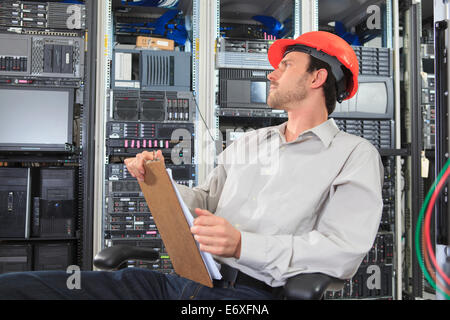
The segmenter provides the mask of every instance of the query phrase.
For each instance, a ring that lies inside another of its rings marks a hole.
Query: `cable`
[[[436,189],[432,196],[429,204],[427,209],[425,221],[424,225],[424,229],[426,242],[428,252],[435,267],[438,272],[448,285],[450,285],[450,279],[440,267],[437,262],[431,243],[430,231],[431,217],[434,205],[441,190],[444,185],[445,185],[450,174],[450,169],[447,168],[443,176],[439,181],[437,185]]]
[[[431,278],[423,263],[420,245],[419,241],[422,222],[426,207],[437,184],[440,180],[450,164],[450,160],[449,159],[439,174],[429,191],[422,206],[419,214],[418,221],[416,228],[415,237],[415,245],[416,253],[420,267],[422,270],[427,280],[433,288],[439,291],[445,295],[449,299],[450,297],[441,291],[440,288],[436,288],[436,284],[434,282]]]
[[[207,124],[201,112],[197,102],[195,92],[192,92],[195,104],[199,114],[204,124],[207,129],[210,136],[215,146],[215,143],[216,141],[211,133],[210,129]]]
[[[425,277],[431,286],[436,290],[442,293],[446,298],[450,300],[450,296],[437,287],[435,282],[431,279],[430,275],[424,265],[423,259],[422,257],[419,239],[420,239],[420,234],[423,217],[428,203],[434,191],[437,184],[441,179],[445,172],[449,168],[450,162],[450,158],[446,163],[433,184],[429,191],[421,208],[418,219],[415,232],[415,248],[418,261],[421,269]]]
[[[428,270],[434,282],[439,286],[441,290],[445,291],[446,294],[450,296],[450,289],[449,289],[443,284],[442,283],[438,277],[436,280],[436,275],[434,270],[433,269],[430,261],[429,256],[426,250],[422,250],[424,251],[425,263]],[[424,228],[422,228],[422,248],[425,248],[426,246],[425,241],[425,237]]]
[[[436,261],[435,255],[431,246],[430,233],[430,222],[433,208],[437,198],[442,188],[445,184],[450,173],[450,168],[446,170],[446,171],[443,177],[439,181],[435,192],[434,192],[427,209],[426,216],[426,221],[423,228],[423,233],[425,241],[424,249],[426,246],[427,250],[424,250],[426,259],[428,259],[427,254],[428,253],[432,260],[433,264],[441,276],[445,279],[447,283],[449,283],[449,279],[441,269]],[[438,283],[440,287],[442,287],[446,294],[447,300],[449,297],[449,293],[447,289],[445,284],[441,284],[438,277]],[[431,267],[429,261],[427,261],[427,266],[431,273],[432,273]],[[436,280],[436,276],[434,275],[433,279]],[[441,290],[438,291],[442,292]]]
[[[436,274],[432,267],[428,252],[425,250],[426,246],[425,233],[425,228],[422,227],[422,238],[421,236],[422,242],[422,249],[424,253],[425,263],[428,270],[434,282],[448,295],[450,295],[450,291],[446,286],[446,285],[441,282],[439,278],[436,278]]]

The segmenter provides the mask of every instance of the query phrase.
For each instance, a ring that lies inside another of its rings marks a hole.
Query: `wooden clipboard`
[[[144,182],[139,181],[139,184],[162,239],[169,255],[175,271],[178,275],[202,284],[208,287],[213,287],[213,284],[190,229],[183,212],[172,184],[170,178],[162,161],[146,161],[145,168],[146,173],[144,178]]]

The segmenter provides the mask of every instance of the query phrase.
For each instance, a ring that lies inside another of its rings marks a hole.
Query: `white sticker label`
[[[132,68],[132,54],[130,53],[126,53],[116,52],[115,57],[115,80],[131,80]]]
[[[160,40],[156,41],[156,44],[162,46],[169,46],[169,43],[167,41],[163,41]]]

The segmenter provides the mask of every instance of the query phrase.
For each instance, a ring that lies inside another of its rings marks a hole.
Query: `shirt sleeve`
[[[194,212],[195,208],[205,209],[213,213],[215,212],[222,192],[226,177],[226,173],[223,166],[219,165],[214,168],[207,177],[206,181],[201,185],[191,188],[184,185],[176,184],[176,186],[180,193],[182,198],[193,215],[196,216]]]
[[[367,142],[361,142],[353,150],[340,172],[331,185],[328,199],[319,210],[315,227],[308,233],[301,235],[267,235],[241,231],[241,256],[236,262],[245,267],[255,270],[272,278],[274,284],[281,285],[289,278],[300,273],[320,272],[342,279],[349,279],[355,274],[362,260],[372,246],[379,228],[383,206],[382,193],[384,170],[380,155],[376,149]]]
[[[201,185],[191,188],[184,185],[176,184],[176,186],[186,204],[195,218],[195,208],[205,209],[215,214],[227,177],[227,171],[230,167],[230,165],[233,161],[236,150],[235,148],[238,141],[244,141],[246,136],[252,132],[247,132],[233,143],[233,147],[228,147],[219,154],[217,158],[217,165],[208,175],[205,181]]]
[[[180,193],[183,200],[195,218],[195,208],[205,209],[213,213],[215,213],[227,177],[226,168],[224,164],[224,155],[226,151],[225,149],[218,157],[218,164],[208,175],[204,183],[192,188],[190,188],[184,185],[176,184],[177,189]]]

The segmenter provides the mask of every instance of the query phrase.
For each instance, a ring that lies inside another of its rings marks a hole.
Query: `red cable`
[[[431,217],[434,206],[437,198],[442,188],[446,183],[447,178],[450,174],[450,167],[448,167],[444,174],[438,183],[434,192],[431,198],[426,212],[426,216],[424,225],[424,229],[426,241],[428,252],[435,267],[438,272],[442,277],[449,286],[450,284],[450,279],[443,271],[439,266],[436,260],[433,249],[431,243],[430,231]]]
[[[431,264],[431,262],[427,251],[425,248],[426,244],[425,243],[425,233],[423,228],[422,230],[422,243],[423,253],[425,260],[426,267],[429,273],[433,280],[440,289],[450,296],[450,288],[447,288],[446,285],[441,282],[439,278],[436,278],[436,275]]]

